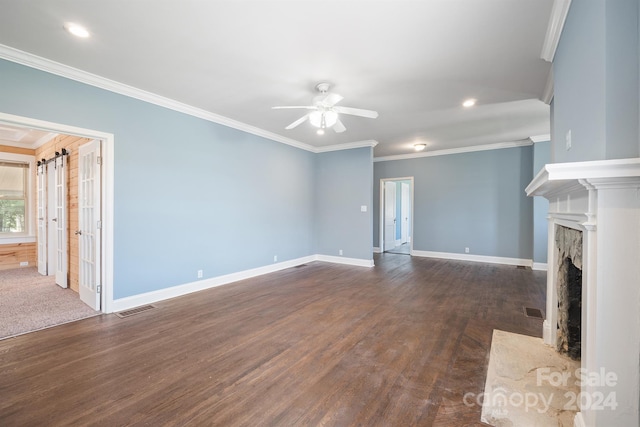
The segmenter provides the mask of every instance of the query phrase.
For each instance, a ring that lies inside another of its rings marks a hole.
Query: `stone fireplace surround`
[[[556,289],[558,266],[556,242],[556,228],[562,226],[582,232],[582,351],[581,365],[583,376],[570,378],[575,381],[589,379],[581,383],[580,411],[574,419],[574,426],[640,426],[640,189],[640,158],[626,159],[552,164],[546,165],[527,187],[525,192],[530,196],[543,196],[549,200],[548,233],[548,261],[546,319],[543,325],[543,338],[545,343],[555,347],[557,340],[558,300]],[[596,405],[600,396],[609,396],[612,392],[615,399],[616,407]],[[615,381],[605,381],[604,376],[615,374]]]

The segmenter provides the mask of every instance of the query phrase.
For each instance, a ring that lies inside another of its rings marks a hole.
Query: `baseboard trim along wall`
[[[293,267],[310,262],[317,261],[326,262],[364,267],[373,267],[375,263],[371,260],[320,255],[316,255],[308,256],[243,271],[201,280],[141,294],[114,300],[109,311],[110,312],[117,312],[152,303],[223,285],[230,284],[238,281],[247,279]]]
[[[500,264],[522,266],[529,267],[533,267],[533,261],[530,259],[524,259],[500,257],[466,254],[441,252],[440,252],[413,250],[411,253],[412,256],[447,259],[478,262]]]
[[[542,271],[547,271],[548,269],[548,265],[547,263],[543,263],[533,262],[532,267],[533,270]]]

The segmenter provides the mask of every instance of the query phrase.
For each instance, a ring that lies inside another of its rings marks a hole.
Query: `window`
[[[28,210],[27,195],[27,188],[29,164],[27,163],[0,161],[0,233],[5,234],[22,234],[27,232],[27,214]]]
[[[31,173],[33,169],[34,157],[32,156],[0,152],[0,235],[1,243],[7,243],[6,239],[17,238],[25,238],[33,234],[34,228],[31,223],[34,215],[30,212],[34,207],[31,201],[32,183]]]

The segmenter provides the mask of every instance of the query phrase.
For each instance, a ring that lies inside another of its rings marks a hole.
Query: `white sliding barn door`
[[[57,284],[64,288],[68,288],[67,237],[67,166],[63,155],[55,158],[55,185],[54,189],[55,193],[55,217],[53,221],[56,236],[55,253],[56,260],[55,267],[55,279]]]
[[[79,260],[79,291],[81,300],[95,310],[100,310],[101,295],[100,272],[101,224],[101,153],[100,140],[94,140],[79,147],[78,166],[78,228],[76,232],[78,236]]]
[[[46,188],[47,182],[46,165],[43,164],[37,167],[37,214],[38,218],[37,235],[38,244],[37,247],[37,268],[40,275],[47,275],[47,254],[48,250],[47,241],[47,224],[48,220],[47,215],[47,199]]]

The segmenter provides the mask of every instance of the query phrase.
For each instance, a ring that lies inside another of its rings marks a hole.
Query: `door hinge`
[[[97,293],[101,293],[101,285],[98,285],[96,289],[97,289]]]
[[[100,220],[98,221],[97,222],[97,229],[101,229],[102,227],[102,221]]]
[[[97,156],[97,164],[101,165],[102,163],[102,158],[101,156]]]

